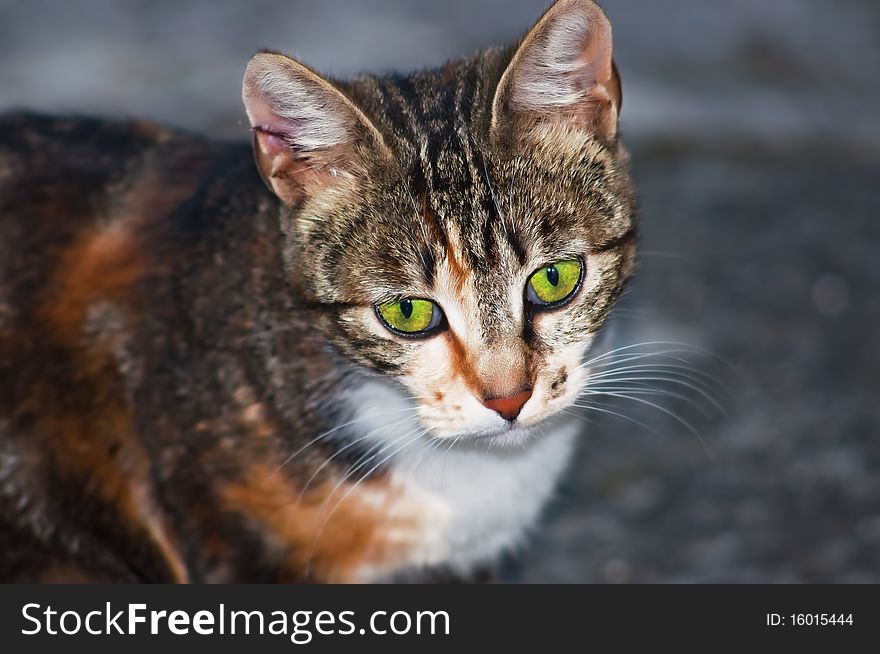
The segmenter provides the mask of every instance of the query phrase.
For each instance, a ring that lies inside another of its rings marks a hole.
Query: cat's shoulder
[[[210,141],[204,137],[182,130],[166,127],[150,121],[131,119],[112,119],[79,115],[56,115],[23,110],[0,114],[0,151],[9,154],[34,155],[46,151],[56,154],[63,151],[72,154],[85,150],[99,150],[106,153],[119,153],[142,150],[147,146],[168,143],[186,143],[192,145],[207,145]]]
[[[211,188],[221,188],[231,195],[262,197],[263,186],[254,170],[250,146],[247,141],[223,142],[205,136],[143,120],[64,116],[21,111],[0,115],[0,204],[4,209],[0,218],[0,231],[10,240],[16,233],[33,246],[54,242],[69,242],[74,233],[138,214],[141,224],[166,219],[172,210],[189,202],[189,213],[200,210],[190,201]]]
[[[204,168],[212,163],[217,170],[229,167],[229,162],[237,161],[251,168],[250,144],[246,141],[224,142],[192,132],[140,119],[113,119],[68,115],[54,115],[24,111],[0,114],[0,193],[5,199],[40,185],[76,184],[82,193],[100,192],[109,185],[118,184],[114,188],[124,189],[127,184],[149,174],[161,174],[165,177],[180,179],[207,172]]]

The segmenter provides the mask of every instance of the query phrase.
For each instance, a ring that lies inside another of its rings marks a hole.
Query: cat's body
[[[589,61],[590,87],[554,96],[547,83],[539,96],[528,92],[531,50],[553,48],[556,27],[587,30],[577,52],[594,48],[601,15],[592,3],[565,0],[548,13],[517,51],[488,51],[429,73],[331,84],[277,54],[257,55],[245,80],[245,102],[255,128],[256,167],[249,146],[219,144],[152,125],[13,115],[0,120],[0,577],[6,580],[363,581],[474,575],[524,540],[551,495],[570,456],[577,427],[564,414],[586,376],[579,360],[631,271],[634,219],[624,156],[614,136],[620,89],[610,67],[610,31],[604,65]],[[536,268],[560,277],[552,261],[581,270],[567,297],[539,308],[522,289]],[[389,326],[384,312],[409,298],[431,298],[434,323],[410,334]],[[550,97],[563,120],[526,120],[537,101]]]

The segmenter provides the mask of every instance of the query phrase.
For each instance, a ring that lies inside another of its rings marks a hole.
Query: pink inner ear
[[[284,151],[292,148],[283,135],[272,131],[267,127],[261,125],[257,125],[252,129],[259,135],[257,140],[263,153],[272,156],[274,156]]]
[[[295,135],[297,126],[296,121],[282,116],[275,112],[264,96],[258,91],[251,91],[248,95],[248,101],[245,105],[253,130],[261,134],[259,141],[263,150],[267,154],[275,154],[284,149],[290,149],[295,141]]]

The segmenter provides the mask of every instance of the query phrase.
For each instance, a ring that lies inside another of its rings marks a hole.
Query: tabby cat
[[[282,53],[260,52],[248,63],[242,88],[253,144],[222,144],[150,124],[16,114],[0,118],[0,578],[6,581],[319,582],[470,579],[490,569],[533,530],[571,455],[579,425],[564,411],[576,401],[590,372],[581,362],[632,270],[636,216],[626,157],[616,132],[622,93],[612,57],[611,25],[590,0],[558,0],[515,48],[486,50],[431,71],[332,82]]]

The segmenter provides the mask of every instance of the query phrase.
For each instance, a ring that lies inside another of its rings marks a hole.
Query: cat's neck
[[[424,433],[412,410],[413,404],[401,387],[383,380],[371,379],[362,381],[349,389],[345,398],[356,408],[358,437],[370,442],[376,454],[361,474],[380,467],[387,468],[391,484],[401,489],[409,501],[403,506],[420,513],[426,528],[408,555],[408,565],[414,568],[441,567],[459,575],[469,575],[482,566],[497,562],[499,555],[523,544],[552,496],[571,456],[579,424],[564,420],[546,426],[519,445],[499,448],[485,442],[466,443],[434,440]]]

